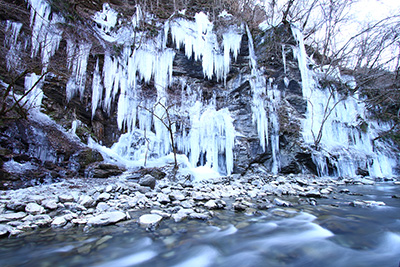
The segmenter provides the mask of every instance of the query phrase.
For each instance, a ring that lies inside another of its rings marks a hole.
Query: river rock
[[[84,206],[74,202],[65,202],[64,205],[66,208],[70,210],[75,212],[80,211],[85,211],[87,210]]]
[[[289,207],[293,205],[290,202],[284,201],[278,198],[275,198],[273,202],[276,206]]]
[[[52,221],[51,217],[49,215],[45,214],[43,215],[29,215],[23,219],[24,221],[36,224],[36,225],[41,227],[49,225]]]
[[[98,196],[97,201],[106,201],[110,199],[111,197],[112,196],[108,193],[104,192],[105,193],[102,193]]]
[[[157,201],[161,203],[162,204],[167,204],[171,202],[170,197],[163,193],[158,193],[157,196]]]
[[[60,202],[64,203],[67,202],[72,202],[74,201],[74,197],[72,195],[68,194],[62,194],[58,196]]]
[[[190,219],[207,220],[211,218],[211,216],[203,213],[193,212],[194,213],[190,213],[189,216]]]
[[[25,217],[26,217],[27,214],[24,212],[20,212],[16,213],[12,213],[0,214],[0,223],[5,222],[7,222],[15,220],[19,220]]]
[[[100,211],[101,212],[102,212],[106,211],[110,209],[110,206],[105,202],[99,202],[96,207],[96,210]]]
[[[153,210],[152,209],[151,214],[156,214],[162,216],[164,218],[170,218],[171,216],[172,215],[168,213],[160,210]]]
[[[42,204],[46,209],[53,210],[57,209],[58,207],[57,201],[53,199],[49,200],[44,200],[42,203]]]
[[[156,180],[152,175],[148,174],[147,173],[144,177],[140,178],[139,183],[139,185],[144,186],[151,187],[149,188],[154,189],[156,184]]]
[[[163,218],[163,217],[157,214],[146,214],[139,217],[139,221],[138,222],[140,226],[145,227],[157,226],[161,221]]]
[[[67,224],[67,220],[63,217],[65,216],[60,216],[55,218],[54,217],[53,223],[52,221],[51,226],[56,228],[61,227]]]
[[[120,221],[125,220],[127,216],[126,215],[124,212],[118,211],[114,211],[112,212],[108,212],[88,219],[88,220],[87,224],[93,226],[101,226],[105,225],[114,224]]]
[[[27,213],[34,214],[41,214],[45,212],[45,209],[41,206],[35,203],[30,203],[26,205],[25,210]]]
[[[2,237],[8,235],[8,234],[10,231],[10,229],[11,227],[7,225],[0,224],[0,237]]]
[[[350,206],[359,207],[370,207],[383,206],[387,205],[383,202],[381,201],[369,201],[365,200],[361,201],[359,200],[355,200],[357,201],[352,201],[350,204]]]
[[[11,201],[7,203],[6,204],[7,209],[15,211],[25,211],[26,203],[25,203],[21,201]]]
[[[87,208],[93,207],[93,206],[95,202],[93,198],[87,195],[83,195],[79,197],[78,203]]]
[[[180,191],[179,190],[175,190],[170,193],[170,197],[173,201],[174,200],[182,201],[186,199],[185,195]]]
[[[183,208],[181,209],[176,213],[172,215],[172,219],[173,218],[175,222],[180,222],[187,218],[190,215],[188,214],[194,213],[194,210],[192,209],[183,209]]]

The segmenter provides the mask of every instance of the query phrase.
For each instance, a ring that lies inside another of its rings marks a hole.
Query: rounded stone
[[[158,225],[162,219],[163,217],[157,214],[147,214],[140,216],[139,221],[138,221],[140,226],[146,227]]]

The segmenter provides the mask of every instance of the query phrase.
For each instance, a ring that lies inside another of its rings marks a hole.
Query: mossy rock
[[[74,155],[72,160],[79,164],[79,171],[83,173],[87,166],[88,166],[93,163],[103,161],[104,159],[100,152],[97,151],[89,148],[86,149],[81,151]]]

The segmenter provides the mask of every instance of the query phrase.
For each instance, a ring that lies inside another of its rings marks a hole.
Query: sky
[[[354,5],[354,13],[359,21],[377,20],[383,19],[385,17],[395,14],[400,14],[400,0],[361,0]]]

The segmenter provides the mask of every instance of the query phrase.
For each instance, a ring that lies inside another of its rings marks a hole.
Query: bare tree
[[[177,160],[177,150],[175,142],[174,133],[174,126],[176,125],[177,121],[173,119],[171,114],[170,111],[175,105],[176,104],[168,105],[169,106],[164,105],[161,101],[159,101],[150,109],[144,106],[140,105],[138,107],[143,109],[149,112],[154,118],[158,119],[167,130],[169,134],[172,149],[174,158],[174,168],[175,172],[179,168]],[[158,115],[156,111],[157,107],[161,107],[163,111],[162,115]]]

